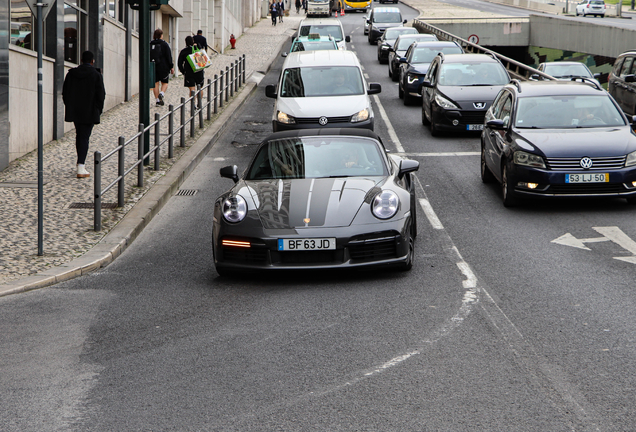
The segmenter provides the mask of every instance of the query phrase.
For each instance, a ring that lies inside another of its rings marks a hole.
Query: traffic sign
[[[55,0],[25,0],[27,4],[31,10],[34,16],[37,16],[37,7],[39,3],[42,7],[42,19],[45,20],[51,8],[55,3]]]
[[[479,42],[479,37],[477,35],[473,34],[468,37],[468,41],[474,44],[478,44]]]

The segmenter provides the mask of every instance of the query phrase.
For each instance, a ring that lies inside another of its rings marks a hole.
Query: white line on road
[[[384,121],[387,127],[390,138],[392,140],[396,147],[397,152],[404,153],[404,150],[398,137],[386,112],[377,95],[373,95],[374,100],[376,103],[380,112],[380,114]]]
[[[425,213],[431,225],[434,229],[438,229],[440,230],[444,229],[443,225],[435,213],[433,209],[428,200],[424,198],[420,198],[419,201],[420,205]]]

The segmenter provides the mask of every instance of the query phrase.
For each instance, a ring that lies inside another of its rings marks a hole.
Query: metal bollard
[[[242,81],[244,85],[246,80],[245,75],[246,77],[246,58],[245,54],[243,54],[242,59],[243,64],[242,71]]]
[[[137,187],[144,187],[144,176],[143,171],[144,167],[143,163],[144,155],[144,132],[145,126],[141,122],[139,125],[139,132],[140,134],[138,140],[138,182]]]
[[[190,116],[189,120],[190,124],[190,138],[194,137],[195,133],[195,114],[196,116],[195,107],[195,96],[191,94],[190,101]]]
[[[169,115],[168,132],[169,136],[168,147],[168,156],[171,160],[173,158],[174,134],[174,108],[172,104],[170,104],[169,107]]]
[[[218,112],[218,75],[215,74],[214,77],[214,114],[216,115]]]
[[[234,92],[237,92],[238,90],[238,84],[240,79],[239,76],[239,64],[238,60],[235,60],[234,65],[235,65],[234,70],[235,70],[234,83]]]
[[[229,91],[229,87],[230,83],[229,76],[229,68],[230,67],[226,66],[225,71],[225,102],[228,102],[229,98],[228,99]]]
[[[161,142],[160,131],[160,114],[155,112],[154,143],[155,147],[154,158],[154,170],[157,171],[160,169],[160,146]]]
[[[224,85],[224,74],[223,70],[221,70],[221,74],[219,78],[220,80],[220,89],[219,96],[220,94],[219,103],[219,107],[221,108],[223,107],[224,99],[223,101]]]
[[[212,83],[210,79],[208,79],[207,90],[207,101],[206,105],[207,109],[207,120],[209,121],[211,118],[211,111],[212,87]]]
[[[203,122],[203,118],[202,97],[202,90],[200,85],[197,85],[197,91],[196,95],[197,95],[198,110],[199,124],[199,128],[202,129],[204,127]]]
[[[185,148],[185,98],[183,97],[181,98],[180,119],[181,123],[180,134],[180,146]]]
[[[101,154],[98,150],[94,154],[94,231],[101,231],[101,206],[102,202],[101,189]]]
[[[125,203],[125,178],[124,180],[125,172],[125,137],[121,136],[119,138],[118,165],[118,175],[119,179],[118,184],[118,207],[123,207]]]
[[[233,62],[230,68],[230,81],[228,82],[230,89],[230,97],[233,97],[234,95],[235,74],[234,72],[235,70],[235,65]]]

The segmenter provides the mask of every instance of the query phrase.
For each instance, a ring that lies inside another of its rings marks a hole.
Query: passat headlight
[[[443,97],[436,93],[435,97],[435,101],[441,108],[448,109],[460,109],[457,106],[447,99]]]
[[[351,122],[353,123],[355,122],[359,122],[367,120],[369,117],[369,110],[370,109],[366,108],[351,116]]]
[[[522,165],[527,166],[538,168],[546,168],[542,157],[537,155],[532,154],[521,151],[516,151],[514,154],[514,163],[518,165]]]
[[[392,217],[397,213],[399,205],[399,199],[396,193],[392,191],[388,190],[383,190],[377,195],[376,195],[372,203],[372,211],[375,217],[382,219],[388,219]]]
[[[419,80],[419,76],[415,74],[410,73],[408,74],[407,75],[407,80],[408,84],[413,84],[413,83],[418,81]]]
[[[294,124],[296,123],[294,117],[291,116],[283,112],[279,111],[277,111],[277,121],[281,123],[288,124]]]
[[[235,196],[231,196],[225,199],[222,206],[222,210],[223,216],[225,220],[231,223],[236,223],[242,221],[245,217],[247,213],[247,206],[246,202],[242,196],[237,195]]]
[[[626,161],[625,164],[626,167],[636,165],[636,151],[627,155]]]

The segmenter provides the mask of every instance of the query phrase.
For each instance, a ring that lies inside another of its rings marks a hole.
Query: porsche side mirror
[[[369,85],[369,89],[367,90],[367,94],[369,94],[369,95],[381,93],[381,84],[377,83],[370,83]]]
[[[220,173],[221,177],[228,178],[232,179],[235,183],[237,183],[239,179],[238,174],[238,168],[235,164],[231,166],[227,166],[220,169]]]
[[[345,38],[345,42],[349,43],[350,41],[351,43],[351,38],[348,34]]]
[[[273,98],[277,98],[276,87],[276,85],[267,85],[265,89],[266,97]]]
[[[402,178],[405,174],[416,171],[419,169],[419,162],[414,160],[406,159],[404,159],[400,161],[400,165],[398,173],[398,178]]]
[[[492,129],[498,130],[502,130],[505,129],[505,125],[503,120],[499,119],[492,119],[494,120],[489,120],[486,124],[486,126]]]

